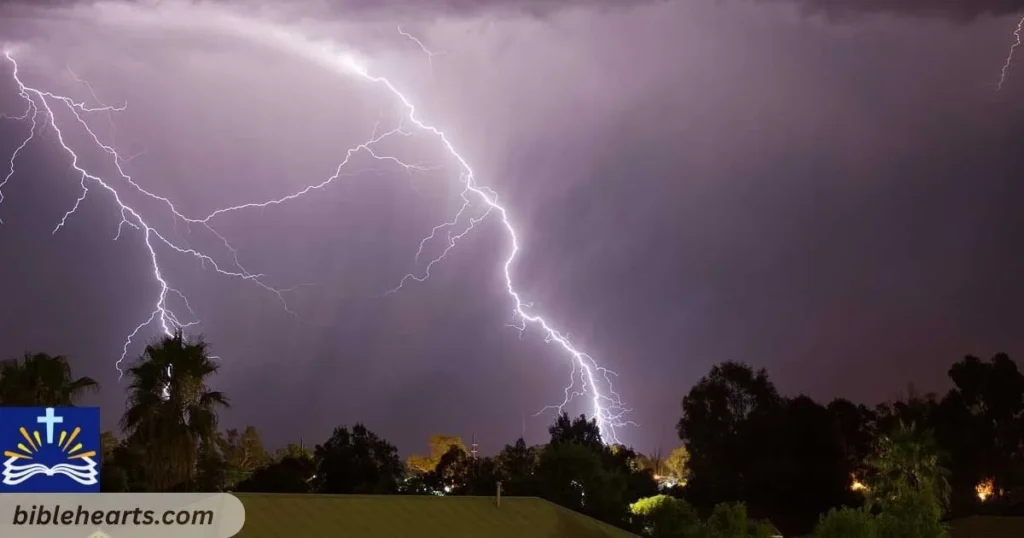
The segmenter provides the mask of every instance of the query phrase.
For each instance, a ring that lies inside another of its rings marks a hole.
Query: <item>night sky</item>
[[[826,11],[807,10],[810,1],[739,1],[585,2],[389,1],[291,2],[279,5],[165,2],[1,4],[0,39],[14,47],[24,83],[92,102],[93,96],[68,71],[87,81],[101,102],[129,107],[113,116],[88,116],[96,134],[130,160],[123,167],[139,185],[171,200],[184,213],[201,217],[221,207],[281,197],[328,178],[351,147],[398,122],[398,104],[373,86],[218,25],[222,13],[236,13],[357,50],[374,74],[388,77],[413,100],[424,120],[442,129],[508,211],[523,248],[512,273],[525,301],[600,363],[619,373],[614,384],[639,425],[619,430],[619,439],[644,451],[673,448],[682,395],[716,363],[731,359],[766,368],[781,392],[874,403],[898,396],[912,380],[920,391],[946,390],[948,366],[966,354],[1024,356],[1024,46],[995,91],[1024,3],[1004,1],[834,1]],[[422,282],[409,281],[397,294],[385,295],[409,272],[423,273],[414,259],[420,240],[461,205],[458,169],[435,140],[412,137],[387,146],[387,153],[439,168],[413,173],[357,155],[346,177],[289,203],[223,215],[212,224],[237,250],[240,264],[286,294],[290,314],[274,294],[250,282],[219,275],[190,257],[157,247],[168,283],[185,293],[222,368],[212,383],[233,400],[224,427],[257,426],[269,446],[324,440],[333,426],[363,422],[407,453],[423,450],[431,433],[477,435],[486,454],[525,433],[529,442],[543,442],[554,412],[535,413],[562,400],[572,363],[537,330],[516,331],[501,269],[510,244],[495,214],[480,222]],[[124,227],[111,195],[94,188],[61,230],[51,233],[82,191],[50,128],[23,150],[0,205],[0,357],[15,357],[28,350],[68,355],[76,373],[99,380],[106,427],[115,428],[125,396],[114,365],[128,334],[150,315],[159,290],[139,231]],[[174,221],[165,207],[122,185],[125,195],[161,233],[228,263],[232,253],[202,227]],[[116,170],[66,112],[57,121],[89,170],[106,178]],[[0,66],[0,111],[11,116],[25,111],[7,61]],[[0,123],[0,164],[22,143],[29,125],[7,120]],[[161,331],[152,324],[128,348],[132,359]],[[398,25],[436,53],[429,59]],[[566,410],[588,411],[585,398]]]

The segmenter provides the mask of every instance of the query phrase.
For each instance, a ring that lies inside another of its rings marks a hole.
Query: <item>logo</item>
[[[0,408],[0,446],[4,457],[0,492],[48,493],[99,492],[98,458],[100,429],[99,408],[94,407],[40,408]]]

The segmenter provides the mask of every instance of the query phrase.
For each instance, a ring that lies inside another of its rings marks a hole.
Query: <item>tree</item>
[[[287,457],[302,458],[306,458],[312,460],[313,456],[313,451],[300,444],[290,443],[285,448],[279,449],[273,455],[272,460],[276,461],[280,461]]]
[[[879,438],[876,454],[869,460],[873,472],[868,478],[868,492],[869,500],[884,511],[888,505],[914,493],[920,492],[931,498],[940,509],[945,507],[949,499],[948,471],[939,464],[939,450],[930,432],[921,431],[913,425],[900,422],[893,431]]]
[[[878,525],[874,516],[869,512],[861,508],[854,508],[845,507],[838,509],[834,508],[822,516],[814,531],[813,538],[876,538],[878,534]]]
[[[645,457],[630,448],[620,444],[616,444],[601,448],[603,467],[606,472],[623,475],[626,480],[625,498],[627,503],[643,498],[654,496],[658,493],[659,489],[653,473],[650,469],[644,466]]]
[[[664,463],[665,471],[666,476],[676,483],[685,484],[689,476],[689,453],[684,445],[672,450],[669,454]]]
[[[650,538],[703,538],[704,534],[703,525],[695,509],[684,500],[671,497],[667,495],[659,495],[651,497],[643,498],[630,505],[630,514],[639,519],[638,523],[643,535]]]
[[[602,441],[596,420],[588,420],[582,415],[572,420],[566,413],[561,413],[549,429],[551,440],[541,451],[532,479],[539,495],[558,504],[614,525],[628,526],[628,505],[641,498],[657,494],[657,485],[650,470],[643,467],[641,456],[631,449],[621,445],[606,446]],[[525,443],[518,443],[516,451],[525,456]]]
[[[627,496],[627,479],[623,472],[607,471],[603,466],[601,454],[581,444],[570,443],[552,444],[546,446],[541,455],[537,470],[538,488],[542,497],[560,505],[614,525],[623,525],[630,500]]]
[[[465,481],[469,472],[470,458],[464,449],[456,445],[451,445],[447,452],[442,455],[432,473],[435,477],[437,489],[446,493],[457,493],[465,490]]]
[[[101,457],[101,464],[107,460],[112,459],[114,451],[117,448],[119,441],[113,433],[109,431],[105,431],[100,434]]]
[[[140,492],[147,491],[146,474],[144,465],[145,449],[127,439],[118,442],[108,454],[101,459],[102,471],[100,477],[101,492]],[[110,441],[114,440],[112,434],[101,440],[101,446],[109,446]]]
[[[249,477],[236,486],[235,491],[244,492],[287,493],[312,493],[311,483],[316,469],[313,459],[309,457],[288,455],[257,470]]]
[[[581,415],[575,419],[571,419],[566,412],[561,412],[553,425],[548,428],[551,436],[550,444],[575,444],[595,450],[601,450],[604,446],[596,419],[588,421],[585,415]]]
[[[208,492],[217,492],[229,490],[238,480],[238,473],[229,466],[222,448],[224,441],[223,436],[217,431],[211,439],[200,441],[196,457],[196,474],[191,489],[195,491]]]
[[[864,405],[856,405],[846,399],[836,399],[828,404],[827,411],[831,416],[834,429],[846,468],[857,477],[862,477],[866,475],[865,461],[872,454],[876,433],[877,415]]]
[[[495,459],[498,470],[498,475],[502,483],[503,490],[509,495],[522,496],[530,496],[535,494],[537,486],[535,473],[539,459],[539,452],[536,448],[527,446],[523,438],[519,438],[514,445],[506,445]]]
[[[357,423],[350,431],[347,427],[338,427],[324,444],[316,446],[314,453],[316,462],[315,488],[318,493],[350,494],[393,493],[397,491],[402,472],[402,466],[395,447],[362,425]]]
[[[868,497],[872,506],[881,513],[878,517],[878,538],[939,538],[946,535],[940,520],[949,499],[949,488],[946,478],[947,472],[939,463],[938,449],[931,434],[901,422],[892,432],[879,438],[877,453],[869,461],[873,471],[868,480]]]
[[[0,405],[7,406],[36,407],[56,407],[73,405],[85,394],[99,390],[99,383],[88,377],[75,378],[65,356],[53,356],[43,353],[26,353],[22,359],[13,359],[0,362]]]
[[[434,471],[442,457],[454,447],[456,447],[465,452],[465,446],[460,436],[435,434],[430,436],[428,443],[430,450],[429,456],[413,455],[409,456],[406,461],[406,465],[411,472],[418,473],[425,473]]]
[[[849,460],[847,450],[833,415],[823,406],[804,395],[786,400],[770,427],[760,432],[756,438],[758,445],[751,447],[750,466],[744,469],[747,474],[744,481],[747,491],[742,500],[747,501],[750,511],[760,517],[769,517],[786,535],[801,535],[810,532],[817,522],[820,515],[837,506],[856,504],[861,498],[850,490],[851,478],[856,469]]]
[[[187,342],[180,330],[173,334],[147,346],[142,357],[127,371],[131,381],[129,388],[128,407],[120,422],[129,442],[144,446],[145,474],[149,492],[191,488],[195,478],[200,444],[213,441],[217,425],[217,409],[228,406],[227,399],[222,393],[210,390],[207,384],[208,378],[217,372],[219,367],[208,355],[208,346],[201,338]]]
[[[989,505],[1002,503],[1003,491],[1011,499],[1016,491],[1024,490],[1024,410],[1024,376],[1007,354],[999,353],[987,362],[970,355],[950,367],[949,375],[955,386],[939,404],[936,419],[932,425],[941,444],[948,452],[952,491],[951,500],[955,512],[974,512],[979,504],[975,489],[978,484],[988,480],[992,480],[992,496],[984,501]]]
[[[839,402],[827,408],[805,396],[786,398],[780,397],[764,370],[756,371],[741,363],[724,363],[717,366],[694,386],[683,400],[683,415],[677,427],[689,455],[688,465],[689,475],[684,495],[702,511],[724,502],[741,501],[754,517],[770,517],[773,523],[787,535],[800,535],[811,531],[821,514],[831,508],[859,500],[849,489],[851,476],[858,468],[857,454],[867,450],[861,446],[869,436],[860,408]]]
[[[743,478],[764,469],[754,462],[763,448],[762,438],[766,433],[772,438],[770,421],[778,413],[782,400],[763,369],[756,372],[746,364],[726,362],[716,366],[689,391],[682,401],[683,415],[676,428],[688,451],[691,474],[687,487],[704,508],[721,502],[743,498]]]
[[[106,431],[101,433],[100,439],[101,453],[100,463],[101,467],[100,480],[101,491],[106,492],[123,492],[128,491],[128,476],[126,470],[121,468],[118,464],[116,456],[120,442],[112,432]]]
[[[248,426],[241,434],[235,429],[227,430],[226,435],[218,439],[218,446],[223,457],[227,473],[226,485],[229,487],[250,477],[256,470],[269,464],[270,458],[264,449],[257,430],[252,426]]]
[[[495,461],[490,458],[474,458],[454,445],[446,455],[442,457],[435,472],[441,490],[447,494],[458,495],[467,495],[486,496],[495,494],[498,477],[498,470]]]
[[[707,538],[770,538],[778,534],[774,527],[768,522],[751,520],[748,516],[745,504],[740,502],[717,504],[705,525]]]
[[[942,511],[941,507],[932,494],[926,491],[915,489],[906,492],[897,499],[885,504],[885,507],[877,517],[878,538],[944,538],[947,534],[945,527],[941,523]]]

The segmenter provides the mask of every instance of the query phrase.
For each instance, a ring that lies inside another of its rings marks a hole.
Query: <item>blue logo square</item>
[[[64,493],[99,492],[100,434],[100,411],[98,407],[0,407],[0,450],[3,454],[0,466],[0,493]]]

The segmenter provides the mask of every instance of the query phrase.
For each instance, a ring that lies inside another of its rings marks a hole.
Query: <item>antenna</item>
[[[478,444],[476,438],[476,434],[474,433],[472,437],[471,452],[472,457],[474,460],[477,458],[478,452]]]

